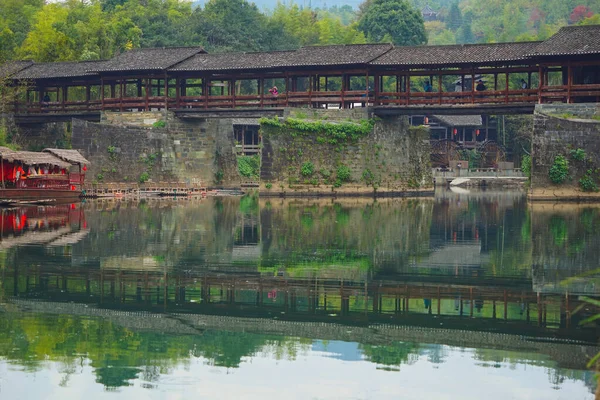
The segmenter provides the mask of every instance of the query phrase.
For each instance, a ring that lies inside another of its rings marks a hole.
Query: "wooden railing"
[[[251,108],[297,106],[305,106],[321,108],[330,106],[344,108],[361,107],[373,105],[384,106],[453,105],[482,104],[512,104],[523,103],[530,104],[560,102],[564,103],[581,102],[600,102],[600,84],[586,84],[584,85],[557,85],[531,89],[470,91],[458,92],[368,92],[364,90],[336,91],[282,92],[278,96],[264,95],[181,96],[177,98],[161,96],[117,98],[105,98],[101,100],[33,103],[16,103],[12,111],[17,113],[32,114],[76,112],[108,110],[117,111],[132,111],[169,108],[170,109]]]

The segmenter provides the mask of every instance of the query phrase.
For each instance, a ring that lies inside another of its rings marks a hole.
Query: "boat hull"
[[[15,200],[30,200],[53,199],[68,199],[77,200],[81,195],[81,191],[79,190],[58,189],[30,188],[12,188],[10,189],[0,189],[0,199]]]

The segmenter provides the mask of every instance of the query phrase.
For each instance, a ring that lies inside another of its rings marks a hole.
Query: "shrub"
[[[524,155],[522,158],[521,165],[521,169],[525,175],[529,178],[531,177],[531,169],[532,163],[531,156],[529,155]]]
[[[342,164],[338,167],[337,172],[337,177],[340,182],[345,182],[349,181],[351,176],[351,172],[349,167]]]
[[[330,171],[327,169],[321,169],[319,172],[323,178],[328,179],[331,175],[331,171]]]
[[[302,165],[301,170],[301,174],[306,177],[309,177],[313,175],[314,171],[314,166],[312,162],[306,162]]]
[[[549,171],[549,177],[552,182],[556,184],[560,184],[567,180],[569,171],[569,167],[568,160],[564,156],[560,155],[555,157],[554,162]]]
[[[588,192],[598,192],[600,189],[597,184],[594,178],[593,177],[593,170],[588,170],[586,174],[579,180],[579,185],[583,191]]]
[[[265,186],[267,190],[270,190],[272,187],[272,183],[269,182],[268,184],[267,182]]]
[[[584,161],[586,156],[586,154],[584,150],[580,148],[579,148],[575,150],[571,150],[570,154],[572,159],[578,161]]]
[[[160,120],[155,122],[151,125],[155,128],[165,128],[166,126],[166,122],[162,120]]]
[[[141,172],[139,179],[139,183],[144,183],[148,181],[150,177],[148,172],[143,172],[142,174]]]

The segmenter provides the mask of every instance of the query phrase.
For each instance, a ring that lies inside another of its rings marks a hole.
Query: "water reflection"
[[[579,326],[580,321],[598,310],[581,302],[579,294],[598,295],[595,280],[598,260],[600,209],[588,206],[528,206],[522,195],[508,192],[469,194],[442,192],[435,199],[263,200],[254,197],[175,201],[100,201],[73,206],[8,210],[3,221],[0,298],[0,357],[24,373],[49,370],[49,363],[55,363],[65,386],[87,366],[101,387],[114,388],[138,384],[151,388],[199,362],[210,368],[243,369],[249,359],[294,361],[313,357],[372,365],[379,371],[417,371],[424,363],[435,368],[457,362],[464,353],[470,361],[462,368],[523,368],[543,373],[549,386],[565,390],[571,381],[588,386],[588,395],[593,389],[593,377],[585,369],[587,358],[596,352],[597,329]]]

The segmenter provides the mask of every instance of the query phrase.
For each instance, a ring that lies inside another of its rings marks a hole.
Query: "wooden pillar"
[[[508,103],[509,101],[509,74],[507,71],[505,75],[506,80],[505,85],[505,103]]]
[[[66,103],[68,99],[68,86],[64,85],[63,87],[62,85],[62,107],[63,111],[64,111],[66,107]]]
[[[471,68],[471,101],[472,105],[474,103],[475,89],[475,72],[474,68]]]
[[[86,108],[89,108],[90,104],[91,94],[91,87],[88,83],[86,86],[86,92],[85,96],[86,96],[85,100],[86,104]]]
[[[438,285],[437,292],[437,314],[440,315],[441,313],[441,295],[440,288]]]
[[[494,73],[494,91],[497,91],[498,81],[498,74],[496,73]]]
[[[571,92],[573,80],[573,69],[570,61],[569,60],[567,67],[567,103],[571,103],[572,101],[571,96]]]
[[[142,91],[142,79],[137,79],[136,85],[137,87],[137,97],[141,97],[143,96]]]
[[[260,107],[262,108],[264,104],[264,78],[262,77],[259,78],[259,83],[258,87],[260,99]]]
[[[181,99],[181,94],[183,83],[186,80],[181,79],[177,79],[175,80],[176,100],[176,108],[180,108]]]
[[[236,106],[236,101],[235,97],[236,95],[235,84],[235,80],[233,79],[229,81],[228,81],[230,90],[229,88],[230,95],[232,98],[232,108],[235,108]]]
[[[149,100],[151,89],[151,78],[146,78],[145,83],[145,111],[149,111]]]
[[[341,107],[342,109],[346,108],[344,99],[346,90],[347,90],[347,84],[346,80],[347,76],[346,74],[342,74],[341,81]]]
[[[411,94],[410,75],[409,71],[405,76],[406,97],[406,104],[410,106]]]
[[[443,97],[442,78],[442,73],[440,72],[438,76],[438,82],[439,100],[439,104],[441,105],[443,101]]]
[[[202,78],[203,91],[204,99],[204,108],[208,108],[209,97],[210,87],[210,79],[209,77],[206,77]]]
[[[169,96],[168,87],[168,77],[166,72],[165,71],[164,80],[164,103],[165,111],[169,110],[168,109]]]
[[[539,66],[538,73],[539,76],[538,77],[539,84],[538,85],[538,104],[542,104],[543,103],[542,96],[542,87],[544,86],[543,83],[543,67],[541,66]]]
[[[120,93],[119,98],[119,104],[120,104],[119,108],[122,113],[123,109],[123,105],[124,89],[124,81],[121,77],[121,79],[119,82]]]
[[[374,74],[374,105],[378,105],[379,94],[380,90],[380,82],[381,76],[377,74]]]

